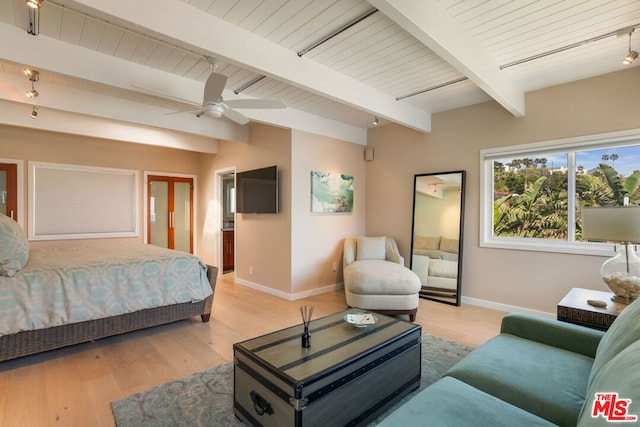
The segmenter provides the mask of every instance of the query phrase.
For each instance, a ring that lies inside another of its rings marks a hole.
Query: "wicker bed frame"
[[[200,314],[203,322],[209,322],[214,294],[203,300],[195,303],[189,302],[142,310],[117,316],[65,325],[38,330],[24,331],[0,337],[0,362],[7,360],[76,344],[87,342],[115,335],[186,319]],[[218,272],[218,267],[207,266],[207,277],[214,293]]]

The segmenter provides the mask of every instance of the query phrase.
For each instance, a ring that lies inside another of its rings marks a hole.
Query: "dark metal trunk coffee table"
[[[366,424],[398,400],[419,386],[421,367],[421,326],[379,314],[374,315],[379,319],[375,324],[364,327],[357,327],[346,322],[344,315],[358,310],[348,310],[311,321],[311,345],[308,349],[301,346],[302,324],[242,342],[234,344],[234,410],[237,417],[248,425],[263,426],[338,426]]]

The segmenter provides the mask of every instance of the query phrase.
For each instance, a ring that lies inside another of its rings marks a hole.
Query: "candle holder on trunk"
[[[300,307],[300,310],[304,327],[304,331],[301,337],[301,344],[303,348],[307,348],[311,346],[311,335],[309,331],[309,326],[313,312],[314,308],[313,306],[308,307],[307,305]]]

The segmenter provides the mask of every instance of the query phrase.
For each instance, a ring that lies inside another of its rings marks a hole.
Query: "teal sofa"
[[[379,426],[405,426],[409,425],[440,426],[575,426],[640,425],[640,299],[625,308],[606,333],[576,325],[529,315],[511,313],[503,318],[500,334],[476,349],[447,371],[442,379],[420,392],[381,422]]]

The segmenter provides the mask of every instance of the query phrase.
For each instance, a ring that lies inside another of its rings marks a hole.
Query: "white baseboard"
[[[466,304],[483,307],[506,312],[516,312],[534,315],[547,318],[556,319],[557,316],[556,313],[552,313],[536,310],[529,309],[517,306],[498,303],[490,301],[473,298],[462,296],[461,301]]]
[[[296,293],[288,293],[252,282],[237,278],[234,279],[236,283],[259,291],[268,294],[276,296],[287,300],[292,301],[329,292],[339,290],[343,288],[343,284],[335,284]]]
[[[235,277],[235,283],[287,300],[292,301],[309,297],[337,290],[343,289],[344,285],[341,283],[335,284],[296,293],[288,293],[256,283]],[[529,309],[517,306],[498,303],[490,301],[462,296],[461,301],[462,303],[496,310],[506,312],[516,312],[534,315],[553,319],[557,318],[556,313],[552,313],[536,310]]]

